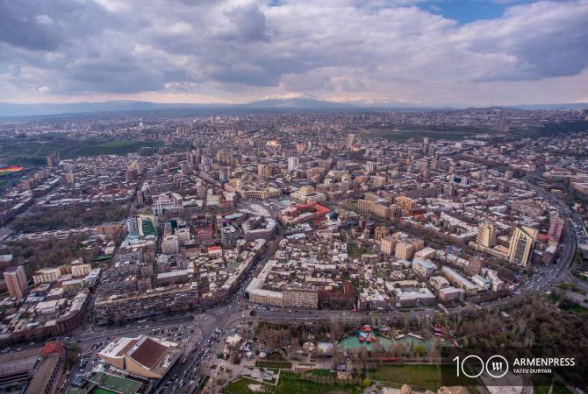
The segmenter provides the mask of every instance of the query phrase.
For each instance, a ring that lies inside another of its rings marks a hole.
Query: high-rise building
[[[366,165],[366,169],[369,174],[373,174],[376,172],[377,168],[377,163],[375,162],[368,161]]]
[[[288,158],[288,171],[292,171],[296,170],[299,164],[299,158],[294,156]]]
[[[404,196],[399,196],[395,201],[397,205],[401,206],[401,211],[403,215],[407,216],[410,215],[411,211],[416,207],[416,201],[408,197]]]
[[[356,135],[352,133],[346,136],[345,144],[346,148],[350,149],[354,146],[356,139]]]
[[[560,240],[562,235],[565,223],[564,220],[559,217],[553,215],[550,219],[548,234],[549,238],[558,241]]]
[[[402,214],[400,205],[393,204],[391,205],[390,206],[390,219],[395,221],[399,220]]]
[[[266,164],[259,164],[258,167],[258,176],[265,178],[268,178],[272,176],[272,169],[270,165]]]
[[[68,184],[73,184],[75,181],[75,177],[73,173],[71,172],[67,172],[65,175],[65,179]]]
[[[482,223],[478,228],[477,238],[476,239],[476,243],[487,248],[493,247],[496,243],[496,229],[494,224],[490,223]]]
[[[235,247],[239,238],[240,234],[237,230],[236,228],[231,225],[228,225],[221,228],[221,242],[223,246],[228,247]]]
[[[408,242],[401,242],[396,245],[395,250],[395,256],[398,260],[399,259],[409,260],[413,258],[415,250],[415,248],[413,244]]]
[[[54,153],[46,157],[47,165],[49,167],[54,167],[58,166],[61,160],[60,159],[60,155],[58,152],[54,152]]]
[[[4,278],[6,282],[10,296],[22,299],[25,291],[27,287],[27,281],[25,272],[22,266],[15,266],[9,267],[4,271]]]
[[[385,254],[392,255],[395,253],[396,242],[397,242],[394,238],[390,237],[385,237],[380,240],[380,248],[381,252]]]
[[[162,243],[162,252],[166,254],[175,254],[179,253],[180,244],[179,241],[178,237],[175,235],[168,235],[163,238]]]
[[[527,267],[530,261],[533,252],[534,244],[539,230],[526,226],[521,226],[516,228],[511,238],[508,256],[509,261],[523,267]]]
[[[222,182],[228,182],[229,180],[230,172],[230,168],[228,167],[224,167],[219,169],[219,181]]]
[[[379,241],[386,236],[389,235],[389,230],[386,228],[381,226],[377,226],[375,230],[375,235],[374,237],[376,241]]]
[[[232,153],[230,150],[226,149],[222,149],[217,153],[216,157],[217,161],[218,161],[222,164],[226,165],[230,165],[231,163],[231,157]]]

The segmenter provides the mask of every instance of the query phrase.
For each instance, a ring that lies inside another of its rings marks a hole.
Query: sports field
[[[136,381],[100,372],[95,374],[90,381],[98,385],[100,387],[93,390],[93,393],[104,394],[109,394],[112,392],[124,394],[134,394],[140,391],[142,384]],[[103,391],[96,391],[101,390]]]

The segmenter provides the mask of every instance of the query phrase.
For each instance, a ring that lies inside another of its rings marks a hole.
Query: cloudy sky
[[[426,104],[483,105],[533,103],[564,103],[588,101],[588,0],[557,1],[493,0],[181,0],[0,0],[0,102],[54,102],[99,101],[124,99],[163,102],[246,102],[272,96],[308,95],[337,101],[392,101]]]

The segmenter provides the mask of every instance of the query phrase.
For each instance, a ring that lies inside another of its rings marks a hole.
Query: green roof
[[[144,235],[145,236],[152,235],[156,235],[156,231],[151,220],[147,219],[142,219],[141,221],[142,227],[142,231]]]
[[[142,383],[129,379],[101,372],[95,374],[92,378],[88,379],[89,381],[94,383],[100,387],[93,390],[91,394],[110,394],[114,393],[127,394],[134,394],[139,392],[142,386]]]
[[[94,389],[91,394],[117,394],[116,392],[108,390],[99,387],[95,389]]]

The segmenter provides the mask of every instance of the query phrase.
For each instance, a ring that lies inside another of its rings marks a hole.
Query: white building
[[[296,170],[299,165],[299,158],[294,156],[288,158],[288,171],[292,171]]]

